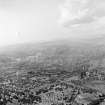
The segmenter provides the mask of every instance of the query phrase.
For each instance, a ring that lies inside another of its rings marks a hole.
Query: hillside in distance
[[[15,71],[20,70],[58,70],[64,70],[69,71],[76,70],[77,66],[86,65],[88,65],[90,68],[91,69],[98,67],[104,68],[105,66],[105,62],[104,64],[105,58],[105,45],[104,43],[105,39],[103,38],[95,38],[97,39],[87,40],[76,40],[74,41],[66,39],[48,42],[39,43],[35,44],[36,43],[30,43],[17,45],[9,46],[5,48],[1,49],[0,54],[0,71],[7,71],[11,70]]]

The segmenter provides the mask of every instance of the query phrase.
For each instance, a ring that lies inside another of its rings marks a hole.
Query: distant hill
[[[6,47],[1,49],[0,54],[0,71],[4,71],[13,70],[11,71],[18,70],[57,70],[66,70],[68,71],[75,70],[77,66],[84,65],[90,65],[90,69],[96,68],[99,67],[104,68],[105,66],[105,46],[104,41],[105,43],[105,39],[103,36],[102,38],[98,38],[85,40],[75,40],[75,41],[67,39],[52,41],[40,43],[28,43],[16,45]]]

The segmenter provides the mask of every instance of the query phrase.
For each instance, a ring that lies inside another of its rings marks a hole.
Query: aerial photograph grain
[[[0,0],[0,105],[105,105],[105,0]]]

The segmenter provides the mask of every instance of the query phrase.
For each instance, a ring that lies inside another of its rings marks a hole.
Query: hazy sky
[[[34,42],[45,40],[57,39],[65,37],[74,38],[91,37],[89,36],[99,35],[105,32],[105,0],[0,0],[0,46],[5,45],[18,43],[25,42],[36,41]]]
[[[48,40],[56,37],[62,34],[61,30],[59,29],[57,21],[60,13],[59,12],[59,5],[61,1],[62,0],[0,0],[0,45],[12,44],[20,42],[26,42],[33,41]]]
[[[65,0],[61,6],[60,5],[61,16],[59,22],[63,27],[66,34],[68,35],[69,34],[72,38],[74,34],[74,38],[81,38],[85,37],[89,38],[93,37],[100,36],[105,33],[105,0]]]

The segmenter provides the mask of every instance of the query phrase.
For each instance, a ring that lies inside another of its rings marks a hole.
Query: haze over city
[[[105,105],[105,0],[0,0],[0,105]]]

